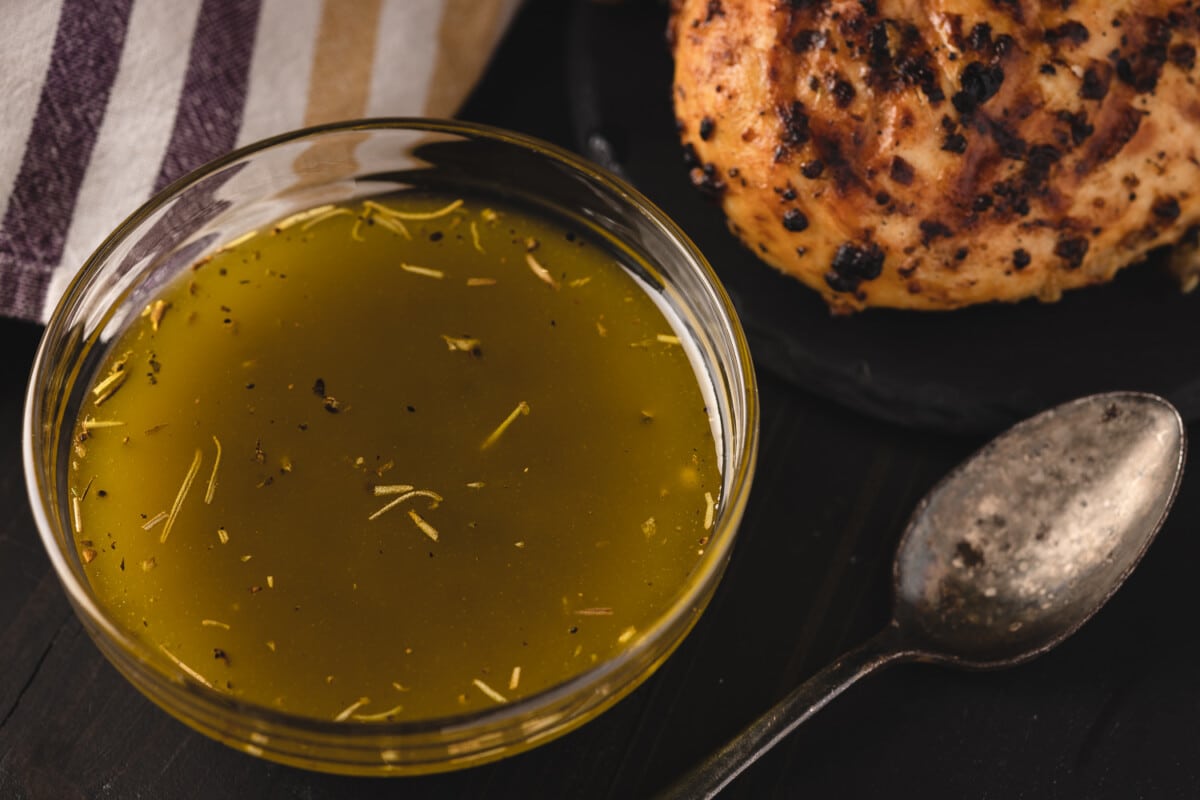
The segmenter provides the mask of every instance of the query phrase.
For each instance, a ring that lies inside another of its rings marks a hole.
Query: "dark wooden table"
[[[344,798],[407,797],[635,798],[648,796],[725,740],[804,678],[886,623],[892,551],[914,504],[939,477],[982,442],[979,438],[936,435],[878,422],[843,409],[761,370],[762,446],[757,478],[735,555],[715,599],[682,648],[640,689],[584,728],[526,754],[466,771],[422,778],[354,779],[304,772],[251,758],[192,732],[146,701],[103,659],[77,623],[46,559],[28,507],[21,466],[20,430],[25,384],[41,329],[31,324],[0,320],[0,620],[0,798]],[[1137,572],[1098,617],[1055,651],[1030,664],[1001,672],[966,673],[928,666],[899,666],[869,679],[833,703],[729,787],[727,797],[1200,798],[1200,633],[1195,622],[1200,551],[1200,474],[1189,474],[1171,517]],[[506,126],[573,147],[563,35],[570,9],[560,0],[530,0],[462,116]]]

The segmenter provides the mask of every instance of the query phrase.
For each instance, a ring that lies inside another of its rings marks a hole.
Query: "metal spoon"
[[[991,441],[942,480],[918,505],[899,544],[893,571],[893,620],[879,633],[812,677],[663,794],[663,798],[710,798],[778,742],[860,678],[891,662],[916,661],[980,669],[1015,665],[1048,651],[1079,628],[1109,599],[1134,568],[1159,529],[1175,497],[1181,479],[1186,448],[1184,426],[1174,407],[1158,396],[1136,392],[1089,395],[1023,421]]]

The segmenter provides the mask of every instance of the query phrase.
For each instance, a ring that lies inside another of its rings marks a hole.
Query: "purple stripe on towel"
[[[78,195],[117,72],[133,0],[65,0],[61,9],[51,59],[19,171],[0,230],[0,313],[38,320],[52,271],[59,263]]]
[[[173,130],[155,185],[156,191],[191,170],[232,149],[240,129],[260,6],[259,0],[204,0],[200,11]]]

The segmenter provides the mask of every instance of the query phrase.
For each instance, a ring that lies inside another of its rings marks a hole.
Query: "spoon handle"
[[[917,653],[902,646],[898,627],[893,622],[877,634],[824,668],[792,691],[758,719],[659,796],[659,800],[694,800],[698,798],[711,799],[743,771],[795,729],[859,679],[894,661],[912,658]]]

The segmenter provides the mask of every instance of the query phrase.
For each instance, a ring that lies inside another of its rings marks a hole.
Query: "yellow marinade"
[[[76,419],[69,490],[79,554],[98,600],[118,622],[198,680],[245,700],[316,718],[340,720],[417,720],[483,709],[550,688],[617,654],[662,614],[705,548],[719,496],[720,468],[705,396],[678,331],[600,237],[519,210],[452,197],[405,194],[296,214],[201,261],[163,291],[110,347]]]

